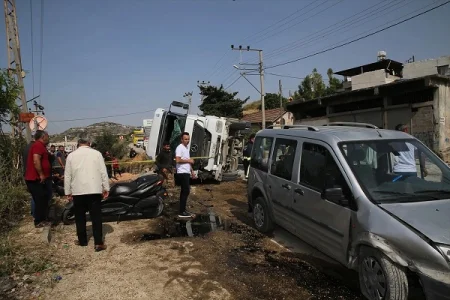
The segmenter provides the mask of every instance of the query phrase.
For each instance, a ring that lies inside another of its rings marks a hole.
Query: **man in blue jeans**
[[[187,211],[186,208],[187,200],[190,193],[190,177],[195,178],[195,174],[192,168],[192,164],[194,163],[194,160],[190,158],[190,153],[188,145],[189,145],[190,139],[189,133],[183,132],[181,136],[181,144],[177,147],[175,152],[176,168],[176,174],[177,180],[181,186],[180,197],[180,204],[179,213],[178,217],[183,218],[190,218],[194,215]]]

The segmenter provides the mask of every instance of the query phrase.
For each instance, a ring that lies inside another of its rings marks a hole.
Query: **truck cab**
[[[239,160],[242,156],[243,143],[244,143],[241,132],[250,128],[250,124],[234,119],[212,116],[202,116],[179,113],[159,108],[155,112],[146,150],[148,156],[153,160],[160,153],[163,143],[167,141],[170,143],[172,152],[174,155],[176,147],[180,144],[181,133],[185,131],[190,134],[191,140],[189,145],[190,149],[190,155],[195,161],[193,168],[200,180],[209,178],[222,181],[224,174],[237,174]]]

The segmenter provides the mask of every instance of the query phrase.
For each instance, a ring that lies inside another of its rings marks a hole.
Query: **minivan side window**
[[[268,165],[269,167],[268,161],[269,159],[273,141],[273,138],[265,137],[256,137],[252,151],[251,157],[251,161],[250,163],[252,168],[255,168],[265,172],[269,171],[268,170]]]
[[[352,194],[344,177],[330,152],[323,146],[311,143],[303,143],[303,147],[301,159],[300,172],[300,184],[304,185],[319,192],[323,192],[327,188],[341,187],[347,199],[351,199]]]
[[[288,139],[283,139],[277,138],[275,143],[274,150],[271,163],[271,174],[278,177],[288,180],[292,180],[292,173],[294,160],[297,147],[297,141]]]

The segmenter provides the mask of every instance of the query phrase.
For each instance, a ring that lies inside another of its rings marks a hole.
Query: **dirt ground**
[[[192,187],[188,209],[200,216],[189,225],[176,220],[179,188],[171,189],[166,205],[164,215],[156,219],[104,222],[105,241],[108,246],[106,251],[94,253],[92,237],[88,247],[75,246],[75,225],[58,225],[51,230],[49,242],[45,231],[33,228],[31,218],[27,219],[15,234],[15,243],[29,256],[45,257],[47,270],[29,276],[14,278],[18,283],[15,289],[6,295],[12,299],[215,299],[363,299],[353,280],[342,280],[333,275],[333,267],[300,254],[293,253],[273,242],[269,236],[262,235],[251,227],[251,220],[247,214],[245,182],[238,181],[218,184],[199,184]]]

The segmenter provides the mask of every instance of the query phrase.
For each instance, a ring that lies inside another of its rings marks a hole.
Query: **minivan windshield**
[[[372,200],[378,203],[390,203],[413,202],[446,199],[450,199],[450,168],[444,163],[429,149],[417,140],[413,139],[406,139],[402,140],[378,140],[343,142],[339,143],[340,149],[350,167],[361,186]]]

